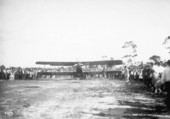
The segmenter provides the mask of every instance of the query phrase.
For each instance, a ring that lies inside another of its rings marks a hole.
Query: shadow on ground
[[[166,105],[163,103],[164,101],[163,97],[161,97],[151,92],[146,90],[146,88],[143,84],[139,83],[134,83],[132,84],[124,87],[120,87],[122,88],[117,90],[117,91],[123,94],[125,93],[132,97],[131,99],[127,99],[127,100],[123,98],[119,100],[118,101],[119,105],[115,105],[112,103],[107,103],[107,105],[113,105],[114,108],[104,109],[93,108],[91,111],[95,113],[89,113],[95,116],[110,118],[119,119],[119,118],[128,119],[132,119],[130,118],[137,119],[169,119],[170,117],[170,113],[168,109],[167,111]],[[141,94],[145,96],[143,97],[148,97],[146,98],[133,98],[134,95],[139,95]]]

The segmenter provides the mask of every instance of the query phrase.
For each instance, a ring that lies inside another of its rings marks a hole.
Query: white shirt
[[[152,67],[154,68],[152,69],[156,72],[154,73],[163,73],[164,69],[162,66],[158,66],[156,65]]]
[[[170,66],[169,66],[167,67],[166,67],[163,73],[162,77],[161,82],[164,83],[168,81],[170,81]]]
[[[160,73],[164,73],[162,72],[166,69],[162,66],[160,66],[159,69]]]
[[[129,69],[127,68],[125,68],[124,72],[125,76],[129,76]]]

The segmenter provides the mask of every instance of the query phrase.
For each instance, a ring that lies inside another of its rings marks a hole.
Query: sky
[[[164,48],[162,44],[165,38],[170,35],[170,0],[0,0],[0,65],[11,66],[19,66],[23,67],[30,66],[36,66],[35,61],[89,61],[109,59],[112,57],[115,59],[121,59],[128,51],[122,48],[125,41],[132,41],[137,44],[138,55],[137,60],[142,61],[146,60],[153,55],[159,55],[162,59],[166,59],[170,58],[168,51]],[[107,56],[107,58],[102,58],[102,56]]]

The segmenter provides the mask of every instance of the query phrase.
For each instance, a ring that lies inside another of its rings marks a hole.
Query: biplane
[[[96,72],[92,72],[88,71],[89,72],[83,72],[81,68],[79,67],[84,66],[95,66],[93,65],[97,66],[98,65],[103,66],[107,66],[111,67],[109,66],[119,65],[123,64],[122,60],[105,60],[103,61],[91,61],[75,62],[53,62],[37,61],[36,64],[38,65],[42,65],[57,66],[76,66],[77,68],[76,67],[76,72],[64,72],[64,74],[73,75],[73,77],[78,77],[83,78],[87,76],[88,75],[101,74],[104,72],[100,71]],[[117,73],[112,71],[108,72],[105,73]],[[61,73],[63,72],[60,72],[60,75],[62,75]],[[59,75],[59,72],[58,73]]]

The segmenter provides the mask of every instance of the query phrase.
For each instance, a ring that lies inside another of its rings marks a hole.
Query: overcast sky
[[[6,66],[35,66],[35,61],[80,61],[84,60],[88,61],[93,60],[101,60],[104,55],[108,56],[108,60],[111,56],[115,59],[120,59],[125,54],[125,50],[121,48],[124,42],[132,40],[138,45],[138,60],[145,60],[154,55],[160,55],[162,59],[170,57],[162,45],[162,43],[166,37],[170,35],[170,0],[0,0],[0,65],[3,64]]]

